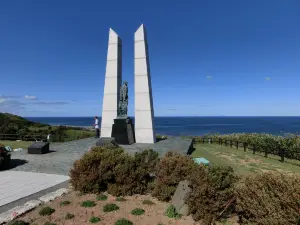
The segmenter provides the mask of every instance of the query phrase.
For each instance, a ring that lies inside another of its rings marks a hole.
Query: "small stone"
[[[192,190],[189,186],[190,184],[191,183],[187,180],[183,180],[185,181],[180,181],[174,194],[172,198],[171,203],[176,209],[178,213],[184,216],[187,216],[189,212],[189,208],[185,201]]]

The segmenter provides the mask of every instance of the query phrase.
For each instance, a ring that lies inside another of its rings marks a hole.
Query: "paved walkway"
[[[69,180],[68,176],[50,174],[38,173],[29,172],[13,171],[1,171],[0,174],[1,179],[0,184],[0,207],[17,200],[33,194],[63,182]]]

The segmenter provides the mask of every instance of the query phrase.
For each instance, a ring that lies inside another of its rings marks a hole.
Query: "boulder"
[[[184,216],[187,216],[189,212],[189,208],[187,204],[186,205],[186,200],[192,190],[189,185],[190,185],[190,181],[186,180],[182,181],[180,181],[174,194],[172,198],[171,203],[176,209],[178,213]]]

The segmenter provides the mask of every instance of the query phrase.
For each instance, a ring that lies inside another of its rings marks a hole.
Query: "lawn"
[[[0,143],[4,145],[5,146],[9,146],[13,148],[13,149],[20,148],[26,149],[34,142],[32,141],[14,141],[4,140],[0,140]]]
[[[287,160],[283,163],[279,161],[281,157],[271,155],[266,159],[263,154],[257,153],[254,156],[251,151],[247,150],[245,153],[242,148],[238,149],[216,144],[195,144],[195,150],[192,154],[193,157],[201,157],[205,158],[211,162],[209,163],[216,165],[220,165],[231,166],[240,175],[253,173],[255,172],[278,171],[282,172],[299,173],[300,171],[300,161],[292,160]]]

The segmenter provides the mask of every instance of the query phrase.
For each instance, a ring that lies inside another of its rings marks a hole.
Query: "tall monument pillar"
[[[122,44],[121,40],[117,34],[111,29],[110,29],[109,33],[109,37],[107,57],[106,71],[105,78],[104,90],[103,101],[102,113],[101,130],[101,137],[111,137],[112,130],[112,126],[117,115],[118,106],[120,89],[122,78]]]
[[[134,54],[134,84],[135,100],[134,98],[135,106],[135,135],[136,143],[156,143],[156,137],[154,125],[154,115],[153,106],[152,91],[151,82],[149,61],[148,50],[148,45],[146,35],[146,31],[144,25],[142,24],[135,33]]]

